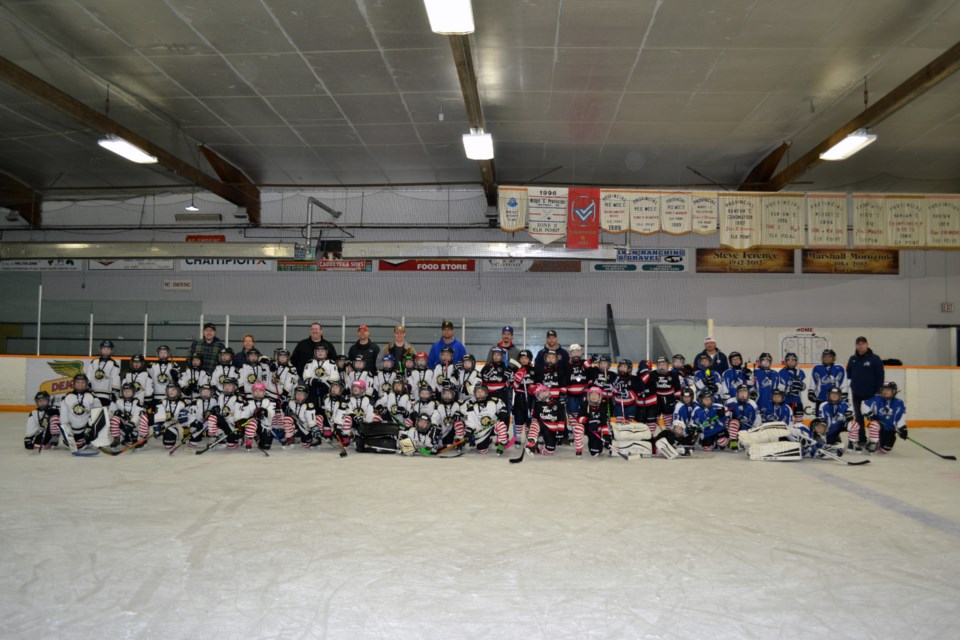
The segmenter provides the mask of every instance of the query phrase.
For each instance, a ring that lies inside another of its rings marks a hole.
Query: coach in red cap
[[[358,340],[348,349],[348,361],[353,362],[357,357],[361,357],[365,362],[365,367],[368,372],[376,372],[377,357],[379,353],[379,346],[370,339],[370,332],[367,325],[363,324],[357,328]]]

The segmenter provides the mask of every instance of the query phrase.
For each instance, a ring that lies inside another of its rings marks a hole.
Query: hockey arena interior
[[[0,0],[0,637],[5,639],[712,638],[954,638],[960,621],[960,310],[960,0],[162,0]]]

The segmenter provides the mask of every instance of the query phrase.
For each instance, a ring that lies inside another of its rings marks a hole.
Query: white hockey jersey
[[[433,370],[433,388],[438,391],[442,389],[445,384],[449,383],[458,388],[460,385],[460,368],[451,363],[446,365],[442,364],[438,364]]]
[[[87,363],[84,367],[84,373],[89,380],[89,389],[98,399],[111,400],[114,396],[119,395],[120,385],[120,365],[111,358],[104,359],[98,358]]]
[[[325,384],[329,387],[331,383],[342,379],[341,372],[337,367],[335,361],[329,359],[321,361],[313,359],[304,366],[303,377],[305,381],[309,386],[314,378]]]
[[[308,401],[301,403],[291,400],[288,404],[286,410],[286,414],[292,418],[295,426],[300,433],[308,433],[317,426],[317,421],[316,408],[313,402]]]
[[[381,398],[391,393],[393,382],[398,378],[399,373],[395,371],[386,372],[382,371],[379,371],[374,378],[375,397]]]
[[[390,420],[399,424],[405,424],[405,419],[410,415],[411,405],[411,400],[409,395],[405,393],[397,394],[390,392],[379,399],[376,404],[376,408],[382,410],[390,416]]]
[[[276,396],[276,392],[272,383],[271,374],[267,365],[263,363],[251,364],[247,363],[242,366],[239,372],[240,377],[239,381],[242,388],[247,395],[251,394],[253,385],[258,382],[262,382],[268,389],[268,395]]]
[[[501,400],[492,396],[482,401],[473,400],[467,404],[464,413],[464,422],[467,429],[471,431],[477,441],[483,440],[490,433],[506,411],[505,406]]]
[[[154,419],[154,424],[169,426],[176,424],[186,425],[190,420],[191,412],[187,405],[182,399],[172,400],[166,398],[155,408]]]
[[[123,424],[128,425],[138,425],[140,417],[144,410],[142,405],[135,396],[128,400],[123,398],[119,398],[111,403],[108,409],[111,417],[118,417]]]
[[[228,424],[232,426],[251,417],[253,413],[253,405],[238,394],[229,395],[221,394],[218,400],[219,405],[221,409],[221,415]]]
[[[202,369],[198,368],[188,368],[181,373],[178,383],[185,397],[189,399],[199,396],[199,388],[204,385],[210,383],[210,377],[208,373]]]
[[[74,432],[81,432],[90,424],[91,412],[96,408],[102,408],[101,404],[90,391],[82,393],[71,392],[64,395],[60,403],[60,424],[65,427],[69,426]]]
[[[154,400],[157,401],[164,399],[166,394],[165,391],[167,384],[177,382],[179,370],[176,364],[170,361],[162,362],[158,361],[152,363],[149,368],[150,375],[153,385]]]
[[[210,375],[210,383],[222,394],[224,384],[227,379],[233,378],[239,381],[240,374],[238,370],[231,364],[228,365],[218,364]]]
[[[463,409],[460,403],[456,402],[448,404],[440,402],[432,415],[432,423],[440,428],[440,435],[445,438],[450,432],[454,430],[454,425],[458,422],[463,421]]]
[[[375,390],[374,387],[374,378],[368,371],[363,370],[361,371],[351,371],[347,373],[345,385],[347,390],[351,389],[353,383],[359,380],[363,381],[366,385],[365,394],[368,398],[373,396]]]
[[[323,407],[325,420],[328,427],[342,427],[346,416],[349,415],[349,402],[346,397],[342,396],[335,397],[328,395],[324,400]]]
[[[419,389],[424,387],[437,391],[434,379],[434,374],[433,370],[425,369],[413,369],[408,372],[408,382],[411,389],[411,395],[417,398]]]
[[[147,399],[153,399],[154,395],[153,382],[148,371],[142,370],[136,372],[132,371],[128,372],[122,379],[122,384],[129,384],[133,385],[135,398],[144,406]]]
[[[204,423],[212,415],[219,415],[220,411],[219,399],[215,396],[208,399],[196,398],[190,406],[191,412],[191,423]]]
[[[355,427],[361,423],[367,423],[374,422],[376,418],[372,403],[369,397],[365,396],[358,397],[351,395],[348,404],[348,413],[353,417],[353,423]]]

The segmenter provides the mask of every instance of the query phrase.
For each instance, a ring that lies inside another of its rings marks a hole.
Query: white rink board
[[[575,460],[569,447],[558,457],[511,465],[498,458],[415,459],[352,453],[342,460],[332,451],[212,452],[200,457],[181,451],[171,458],[157,446],[117,457],[75,458],[60,450],[34,455],[21,448],[22,416],[0,414],[0,473],[3,484],[0,568],[0,635],[4,638],[454,638],[934,638],[955,636],[960,585],[960,467],[899,440],[893,454],[857,468],[827,462],[761,463],[727,452],[686,460]],[[960,454],[960,430],[932,429],[910,432],[933,448]]]

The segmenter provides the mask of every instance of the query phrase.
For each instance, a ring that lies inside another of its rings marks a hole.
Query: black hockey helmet
[[[74,376],[72,380],[73,386],[75,390],[78,382],[84,383],[84,390],[89,389],[89,380],[87,376],[83,373],[79,373]]]
[[[491,357],[493,360],[493,356],[500,355],[501,357],[501,361],[505,360],[507,356],[507,351],[500,347],[496,346],[491,349]]]
[[[749,387],[745,384],[740,384],[736,389],[737,396],[739,397],[741,393],[742,392],[748,395],[749,397],[749,391],[750,391]]]
[[[207,383],[200,386],[199,390],[201,399],[207,399],[211,398],[214,394],[214,388],[211,384]]]
[[[546,360],[546,358],[551,356],[555,358],[555,359],[558,358],[558,354],[557,350],[553,349],[547,349],[544,353],[544,360]]]
[[[329,393],[332,395],[337,396],[341,395],[344,390],[344,384],[342,380],[339,379],[329,382]]]
[[[729,353],[728,358],[729,363],[733,366],[737,366],[733,362],[733,358],[740,358],[740,364],[744,363],[743,362],[742,354],[737,351],[733,351]]]
[[[156,348],[157,355],[161,360],[166,358],[161,357],[161,352],[165,351],[168,358],[171,352],[169,346],[164,344],[162,344]]]
[[[828,357],[836,358],[836,352],[832,349],[827,348],[829,349],[824,349],[821,355],[821,359]]]
[[[675,362],[679,360],[681,363],[685,363],[686,359],[683,355],[678,353],[673,355],[671,361]]]
[[[452,356],[455,354],[454,350],[451,346],[447,345],[448,346],[443,346],[440,351],[441,356],[442,354],[448,354]]]
[[[474,390],[474,398],[478,400],[484,400],[488,398],[490,394],[488,387],[484,384],[478,384]]]
[[[34,399],[38,405],[41,400],[45,400],[48,404],[50,400],[50,395],[46,390],[41,390],[36,393]]]
[[[666,356],[659,356],[656,361],[657,366],[658,365],[663,364],[669,364],[668,360],[667,360]]]
[[[463,368],[468,370],[472,370],[475,368],[476,362],[475,356],[471,354],[467,353],[463,357],[461,361]],[[465,366],[468,362],[472,365],[469,369]]]
[[[239,386],[239,381],[235,378],[231,377],[224,380],[223,385],[223,390],[225,394],[230,395],[236,392]],[[228,392],[227,387],[232,386],[232,390]]]
[[[179,398],[181,393],[181,388],[175,383],[171,382],[166,385],[165,389],[165,393],[166,397],[170,399]],[[173,393],[171,396],[171,391]]]
[[[121,385],[121,396],[125,398],[127,397],[125,393],[127,390],[131,391],[131,396],[137,391],[132,383],[126,382]]]
[[[415,422],[415,426],[418,432],[422,433],[426,433],[430,429],[431,425],[431,416],[425,412],[421,412],[417,414]]]
[[[329,350],[325,343],[319,343],[315,346],[314,351],[314,353],[315,357],[318,351],[323,350],[327,355],[329,352]]]
[[[407,383],[405,378],[399,374],[393,381],[391,387],[394,393],[401,393],[406,391],[406,387]]]
[[[833,404],[838,404],[842,396],[842,393],[839,387],[834,386],[828,389],[827,395],[828,401]],[[834,394],[836,397],[834,400]]]
[[[363,356],[358,354],[353,359],[353,366],[352,364],[354,370],[361,369],[365,369],[366,361]],[[359,367],[356,365],[360,365]]]
[[[527,349],[524,349],[520,351],[519,350],[518,359],[527,357],[531,362],[534,358],[532,351]]]
[[[195,361],[199,360],[202,366],[203,356],[200,352],[195,352],[191,354],[190,359],[190,364],[193,365],[194,361]]]
[[[633,366],[633,362],[628,358],[621,358],[618,362],[618,369],[621,367],[625,367],[629,370],[632,370]]]
[[[144,356],[139,353],[135,353],[130,359],[130,368],[138,371],[141,370],[144,364]],[[138,367],[134,367],[134,364],[138,364]]]
[[[418,390],[418,397],[422,401],[430,400],[433,399],[434,392],[430,387],[426,385],[421,385]]]
[[[225,347],[218,354],[222,362],[224,355],[230,356],[231,361],[235,355],[235,353],[233,349],[229,347]]]
[[[792,360],[797,361],[798,357],[796,353],[792,352],[787,352],[784,357],[784,362],[789,362],[787,361]]]
[[[828,423],[824,418],[817,417],[812,420],[810,424],[810,431],[818,436],[823,436],[826,432],[828,428]]]
[[[774,388],[771,393],[771,397],[778,396],[781,398],[781,403],[785,397],[785,393],[782,389],[778,388]]]
[[[680,396],[681,401],[688,400],[693,401],[694,397],[694,393],[693,389],[689,387],[686,387],[682,389]]]
[[[348,359],[348,358],[346,354],[339,354],[336,359],[335,361],[339,364],[341,362],[347,363]]]
[[[259,361],[262,354],[258,349],[254,347],[247,351],[247,361],[250,362],[252,357]]]
[[[758,362],[762,364],[765,359],[768,365],[772,362],[772,357],[770,353],[766,352],[762,352],[758,357]]]
[[[884,382],[881,388],[881,396],[883,391],[889,391],[892,393],[891,397],[895,397],[899,391],[898,386],[895,382],[891,381],[886,381],[888,382]]]
[[[99,347],[100,349],[107,348],[111,349],[111,350],[115,348],[113,341],[109,340],[110,339],[105,339],[100,342]]]
[[[702,403],[705,399],[709,399],[712,402],[714,399],[713,393],[710,390],[706,389],[699,393],[698,397],[698,401]]]
[[[299,384],[294,387],[293,392],[294,399],[298,402],[302,402],[306,400],[309,396],[309,392],[306,386],[302,384]],[[301,400],[297,398],[298,394],[303,394],[303,399]]]
[[[447,382],[442,385],[440,394],[441,396],[441,401],[445,404],[451,404],[458,398],[458,390],[454,384]]]

